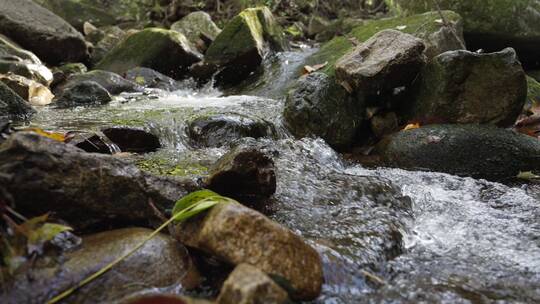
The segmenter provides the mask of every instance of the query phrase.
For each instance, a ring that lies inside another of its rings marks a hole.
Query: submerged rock
[[[486,125],[428,125],[418,129],[402,131],[393,135],[379,143],[376,150],[382,157],[384,164],[388,166],[414,170],[436,171],[458,175],[489,179],[502,179],[515,177],[521,172],[535,171],[540,170],[540,143],[538,139],[511,131]]]
[[[126,79],[144,87],[161,89],[167,91],[174,91],[179,89],[178,83],[173,79],[165,75],[151,69],[142,67],[138,67],[129,70],[125,74]]]
[[[197,11],[189,14],[171,25],[171,30],[179,32],[183,34],[200,52],[204,53],[208,47],[216,38],[220,34],[221,30],[212,20],[210,15],[208,13],[201,11]]]
[[[467,42],[473,51],[480,48],[490,51],[496,51],[510,46],[517,50],[521,61],[526,65],[540,66],[540,59],[538,55],[540,51],[540,4],[535,0],[501,0],[495,1],[473,0],[440,0],[439,4],[442,9],[450,9],[462,15],[464,22],[464,31]],[[391,7],[403,13],[418,13],[433,10],[433,3],[429,0],[386,0]]]
[[[247,264],[239,264],[224,283],[220,293],[217,299],[217,304],[251,304],[255,303],[276,304],[285,304],[288,300],[287,292],[278,285],[267,275],[255,267]]]
[[[332,146],[338,148],[345,148],[350,146],[354,142],[358,129],[364,118],[364,108],[363,97],[359,94],[356,99],[350,95],[345,89],[336,83],[334,78],[321,73],[313,73],[299,79],[297,83],[287,95],[284,111],[284,118],[288,127],[295,136],[300,137],[314,136],[322,138]]]
[[[69,132],[66,136],[65,142],[71,145],[73,145],[89,153],[112,154],[119,152],[117,147],[106,138],[100,134],[88,132]]]
[[[25,119],[35,113],[35,111],[30,104],[23,99],[7,86],[4,83],[0,82],[0,117],[4,117],[21,119]]]
[[[16,274],[14,278],[6,283],[7,289],[1,290],[3,303],[7,304],[30,303],[44,303],[63,291],[74,286],[85,278],[126,253],[148,237],[153,230],[138,228],[131,228],[105,232],[84,237],[80,248],[65,253],[59,258],[64,262],[60,263],[44,258],[38,258],[28,274],[23,271]],[[137,292],[151,288],[168,287],[183,284],[182,279],[186,277],[187,273],[196,271],[185,248],[182,250],[179,244],[172,238],[163,234],[158,234],[150,240],[142,247],[115,267],[68,297],[65,301],[71,303],[111,303]]]
[[[76,84],[65,89],[58,98],[55,102],[58,107],[66,108],[67,107],[85,106],[94,105],[100,105],[108,103],[112,101],[112,97],[106,89],[96,82],[92,81],[83,81]]]
[[[410,85],[417,76],[425,62],[425,58],[423,54],[425,47],[422,40],[411,35],[395,30],[385,30],[378,33],[357,47],[338,61],[335,66],[336,77],[338,82],[346,87],[369,94],[375,94],[380,91],[387,91],[399,87]]]
[[[200,61],[203,56],[196,51],[192,49],[187,39],[181,34],[177,32],[158,28],[149,28],[130,35],[114,48],[97,64],[96,68],[121,74],[135,67],[147,67],[174,78],[179,78],[185,76],[188,68],[193,64]]]
[[[59,64],[63,62],[77,62],[84,61],[88,56],[87,44],[81,34],[75,30],[72,26],[56,15],[30,0],[4,0],[0,2],[0,33],[4,34],[12,39],[23,47],[35,53],[41,59],[50,64]]]
[[[7,85],[9,87],[21,97],[27,101],[32,105],[37,106],[42,106],[50,104],[53,100],[54,96],[48,88],[42,84],[37,82],[18,75],[9,74],[7,75],[0,75],[0,81]]]
[[[216,67],[221,70],[217,76],[217,81],[222,84],[232,85],[236,84],[245,79],[252,73],[256,71],[261,64],[263,59],[270,50],[279,51],[289,48],[283,36],[283,31],[274,18],[270,10],[266,7],[259,7],[257,8],[250,8],[243,11],[228,23],[207,50],[205,59],[205,63]]]
[[[435,121],[447,123],[487,123],[505,127],[513,125],[523,109],[527,94],[527,85],[526,76],[513,49],[509,48],[496,53],[480,54],[462,50],[446,52],[434,58],[423,70],[418,86],[419,91],[414,101],[412,109],[412,119],[416,121]]]
[[[260,209],[257,203],[265,200],[271,197],[276,191],[276,178],[274,164],[273,160],[266,154],[255,149],[239,146],[226,154],[215,164],[210,168],[209,175],[205,182],[208,188],[222,195],[233,198],[248,206]]]
[[[17,132],[5,141],[0,148],[0,172],[10,177],[5,189],[13,196],[17,211],[29,217],[54,212],[57,217],[65,220],[78,229],[99,229],[109,224],[116,227],[138,224],[147,225],[154,215],[149,205],[149,200],[159,208],[170,208],[181,197],[192,191],[199,189],[198,185],[190,181],[179,181],[155,177],[143,173],[132,164],[109,155],[87,153],[75,147],[43,137],[33,133]]]
[[[258,138],[265,137],[273,137],[275,133],[273,125],[267,121],[238,114],[220,114],[203,117],[199,117],[191,121],[187,128],[187,133],[191,140],[194,146],[203,147],[220,147],[230,144],[238,139],[246,137]]]
[[[102,130],[103,134],[111,141],[119,147],[122,152],[144,153],[157,151],[161,146],[159,138],[153,134],[140,129],[124,127],[113,127]]]
[[[89,81],[95,82],[107,90],[110,94],[115,95],[125,92],[139,92],[144,91],[142,87],[136,83],[125,79],[119,75],[111,72],[100,70],[94,70],[89,72],[81,74],[75,74],[69,77],[66,83],[58,87],[57,87],[55,91],[60,91],[66,88],[72,87],[77,85],[82,82]]]
[[[320,294],[323,278],[321,259],[318,253],[300,237],[261,214],[238,203],[227,203],[215,206],[207,214],[180,224],[177,228],[178,235],[181,241],[189,246],[197,248],[233,265],[246,263],[258,268],[271,276],[275,276],[289,285],[291,298],[297,300],[313,300]]]

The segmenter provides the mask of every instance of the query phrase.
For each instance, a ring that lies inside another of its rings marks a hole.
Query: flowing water
[[[187,123],[196,116],[223,113],[237,113],[266,120],[274,124],[278,134],[276,139],[241,139],[238,144],[257,146],[273,155],[276,163],[278,187],[269,216],[303,236],[321,253],[324,261],[325,283],[322,296],[315,303],[517,303],[540,303],[540,188],[536,185],[507,185],[437,173],[415,172],[393,169],[367,169],[346,162],[320,139],[293,140],[282,124],[283,93],[293,80],[302,61],[312,50],[301,52],[281,53],[269,63],[270,69],[261,81],[245,85],[243,95],[225,95],[209,86],[197,90],[188,80],[179,91],[170,93],[152,91],[139,95],[123,95],[107,106],[70,109],[42,108],[31,124],[51,131],[98,130],[103,127],[118,125],[140,126],[159,136],[164,147],[160,151],[148,154],[137,160],[145,169],[154,170],[153,165],[170,168],[165,173],[179,173],[186,175],[205,175],[207,167],[226,152],[229,148],[197,149],[192,147],[186,134]]]

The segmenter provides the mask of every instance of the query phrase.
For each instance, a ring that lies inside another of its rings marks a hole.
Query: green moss
[[[428,13],[424,14],[405,17],[399,17],[389,18],[371,21],[356,27],[345,37],[337,37],[322,46],[320,50],[308,59],[307,64],[312,65],[328,62],[327,66],[321,71],[329,75],[334,75],[334,66],[338,59],[340,58],[353,48],[353,44],[350,40],[357,40],[359,43],[365,41],[381,30],[390,29],[398,29],[406,33],[414,35],[420,38],[423,38],[441,28],[442,24],[439,20],[441,16],[437,13]],[[460,16],[452,11],[445,11],[444,16],[450,22],[460,22]]]
[[[137,167],[142,170],[155,175],[168,176],[184,177],[197,176],[204,176],[208,174],[208,168],[204,166],[197,164],[189,164],[184,162],[182,163],[174,164],[167,160],[157,158],[155,159],[147,159],[139,161],[136,164]]]
[[[527,76],[527,78],[528,94],[527,92],[528,100],[534,105],[539,105],[540,103],[540,83],[531,77]]]

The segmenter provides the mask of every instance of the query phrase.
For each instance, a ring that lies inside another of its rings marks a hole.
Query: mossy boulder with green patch
[[[444,11],[443,13],[445,18],[451,27],[445,27],[439,14],[433,12],[407,17],[398,17],[369,21],[362,25],[355,27],[350,33],[345,36],[336,37],[322,46],[320,50],[306,60],[306,65],[314,65],[327,62],[326,67],[321,71],[327,74],[334,75],[334,64],[354,47],[356,43],[364,42],[380,31],[387,29],[395,29],[422,39],[426,45],[426,49],[425,53],[428,58],[434,57],[446,51],[452,50],[463,49],[464,45],[462,34],[462,21],[459,15],[451,11]]]
[[[281,51],[288,48],[282,29],[278,24],[267,7],[259,7],[247,9],[243,11],[229,22],[208,49],[206,53],[205,62],[222,69],[217,78],[221,82],[229,84],[235,84],[245,79],[259,67],[267,53],[272,50],[277,51]]]
[[[189,14],[180,20],[171,25],[171,30],[173,30],[181,33],[195,46],[202,51],[206,49],[206,43],[214,41],[221,31],[221,30],[212,20],[210,15],[206,12],[198,11]]]
[[[522,62],[527,65],[540,66],[540,18],[540,2],[536,0],[439,0],[440,8],[452,10],[460,14],[464,19],[464,32],[470,49],[482,48],[490,51],[498,50],[510,46],[516,49]],[[434,10],[433,0],[386,0],[392,9],[402,14],[411,14]]]
[[[188,68],[194,63],[198,62],[202,59],[202,55],[195,50],[193,50],[185,36],[180,33],[174,31],[155,28],[148,28],[129,36],[114,48],[97,64],[96,68],[121,74],[135,67],[147,67],[174,78],[179,78],[185,76]]]

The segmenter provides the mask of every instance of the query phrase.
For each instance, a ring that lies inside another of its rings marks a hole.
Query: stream
[[[270,217],[303,236],[321,253],[324,262],[325,282],[322,296],[314,303],[493,303],[540,303],[540,186],[535,184],[509,185],[436,173],[407,171],[398,169],[367,169],[347,162],[320,139],[293,139],[282,124],[283,94],[295,78],[304,58],[314,51],[307,48],[300,52],[281,53],[266,64],[270,66],[261,81],[246,84],[240,95],[226,95],[209,85],[196,89],[192,82],[184,81],[182,89],[174,92],[151,90],[143,94],[122,94],[107,106],[69,109],[41,108],[30,124],[47,130],[66,131],[79,130],[96,131],[104,127],[122,125],[142,127],[159,137],[163,146],[161,150],[134,159],[143,169],[154,170],[153,166],[168,167],[169,171],[188,176],[205,176],[208,167],[227,151],[228,147],[203,149],[193,148],[186,133],[187,122],[197,116],[225,113],[235,113],[270,121],[275,127],[275,139],[241,139],[238,144],[257,146],[274,156],[278,186],[269,213]]]

